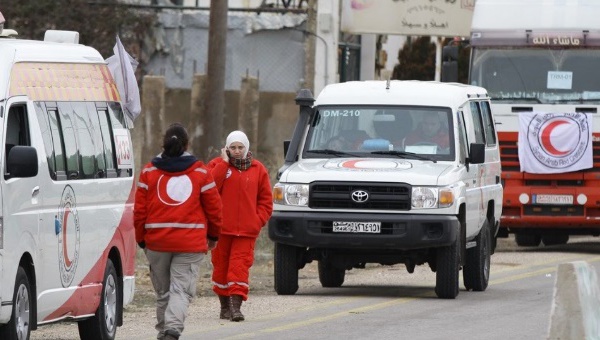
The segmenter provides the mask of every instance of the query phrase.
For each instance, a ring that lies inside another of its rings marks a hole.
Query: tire
[[[9,339],[28,340],[30,336],[33,305],[33,297],[31,292],[31,288],[28,277],[23,267],[20,266],[17,271],[13,296],[12,301],[12,314],[8,323],[3,325],[0,328],[0,339]]]
[[[435,290],[437,297],[445,299],[455,299],[459,292],[460,254],[460,236],[457,235],[456,241],[450,246],[439,248],[436,255],[436,285]]]
[[[542,242],[543,242],[545,246],[559,245],[563,245],[568,243],[569,239],[569,235],[567,234],[549,234],[551,235],[546,235],[542,236]]]
[[[344,283],[345,275],[345,269],[340,269],[324,261],[318,261],[318,267],[319,279],[323,288],[333,288],[340,287]]]
[[[463,277],[464,285],[467,290],[480,291],[485,291],[488,285],[489,281],[491,258],[491,234],[489,226],[489,220],[486,220],[480,231],[479,235],[475,239],[477,246],[466,250],[466,261],[465,266],[463,269]]]
[[[102,288],[101,300],[97,310],[94,316],[88,319],[84,320],[78,322],[79,333],[81,339],[100,340],[114,340],[116,335],[118,315],[121,311],[118,310],[119,303],[118,302],[119,290],[121,289],[115,267],[110,259],[108,259],[106,265]]]
[[[286,245],[278,243],[275,243],[274,248],[274,282],[275,290],[278,295],[292,295],[296,293],[298,289],[298,263],[297,259],[298,253],[298,248],[293,246]]]
[[[536,234],[526,234],[516,233],[515,236],[515,240],[518,246],[524,246],[535,247],[539,246],[539,245],[541,241],[541,236]]]

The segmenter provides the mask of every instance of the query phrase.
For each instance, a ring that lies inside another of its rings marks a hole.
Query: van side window
[[[10,107],[7,117],[7,123],[5,145],[5,160],[7,160],[11,149],[16,145],[25,146],[30,146],[31,144],[30,140],[29,125],[27,114],[27,109],[25,104],[18,104]],[[6,163],[5,161],[4,166],[5,179],[9,178],[6,169]]]
[[[482,114],[484,128],[486,139],[487,146],[495,146],[497,141],[496,140],[494,121],[492,116],[490,107],[489,102],[485,101],[480,102],[480,106]]]
[[[81,172],[79,178],[96,178],[96,152],[94,142],[93,126],[88,113],[85,103],[81,102],[82,103],[71,103],[73,113],[73,117],[75,121],[74,128],[76,132],[76,135],[81,167]]]
[[[75,127],[70,114],[72,109],[70,103],[58,103],[59,119],[64,143],[67,168],[67,175],[68,179],[75,179],[79,178],[79,156],[77,148],[77,143]]]
[[[47,160],[50,174],[53,179],[56,179],[56,165],[55,156],[53,148],[53,142],[52,133],[49,122],[48,117],[45,112],[42,106],[43,104],[39,102],[35,102],[34,104],[37,116],[39,123],[41,134],[44,144],[45,152],[47,156]]]
[[[470,109],[473,122],[475,135],[476,139],[475,143],[485,143],[485,139],[482,120],[481,117],[482,115],[480,111],[478,103],[474,102],[470,102]]]
[[[115,155],[113,145],[113,140],[112,131],[109,120],[108,116],[108,112],[107,108],[97,108],[97,114],[100,124],[99,124],[104,150],[104,157],[106,165],[107,177],[117,177],[117,173]]]

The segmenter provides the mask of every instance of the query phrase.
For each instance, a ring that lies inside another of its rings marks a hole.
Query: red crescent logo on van
[[[58,257],[60,278],[63,287],[68,287],[72,282],[75,275],[78,263],[80,250],[80,225],[77,211],[75,194],[73,188],[68,184],[64,189],[58,209],[58,213],[55,218],[55,225],[58,242]]]

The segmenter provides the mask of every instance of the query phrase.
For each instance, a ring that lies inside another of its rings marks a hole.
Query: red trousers
[[[256,238],[227,235],[220,235],[216,248],[211,251],[211,259],[213,266],[213,274],[212,276],[213,290],[216,294],[224,296],[241,295],[244,301],[248,299],[249,285],[249,270],[253,263],[254,259],[254,249]]]

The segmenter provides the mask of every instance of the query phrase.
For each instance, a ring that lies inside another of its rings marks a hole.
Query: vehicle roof
[[[405,105],[451,107],[455,109],[461,106],[471,97],[488,98],[487,91],[480,87],[456,83],[444,83],[432,81],[405,80],[407,81],[394,80],[390,81],[389,89],[386,89],[387,81],[353,81],[328,85],[323,89],[315,101],[315,105]]]
[[[9,94],[10,85],[9,80],[16,63],[23,65],[40,63],[55,64],[70,64],[99,64],[106,65],[106,63],[98,51],[91,47],[79,44],[50,42],[31,40],[7,38],[0,38],[0,78],[0,98],[3,98]],[[35,92],[43,93],[47,95],[58,93],[62,91],[50,85],[54,80],[53,84],[62,80],[47,79],[41,72],[38,76],[44,78],[25,84],[20,84]],[[45,90],[41,91],[34,90],[35,87],[43,86]],[[72,84],[68,86],[74,89],[79,89],[82,85],[71,86]],[[52,74],[50,69],[45,71],[44,75]],[[40,85],[39,81],[45,81],[44,85]],[[15,81],[12,78],[10,82]]]
[[[600,13],[600,1],[594,0],[483,0],[477,0],[472,17],[472,31],[498,30],[578,30],[600,30],[600,21],[598,17]]]

